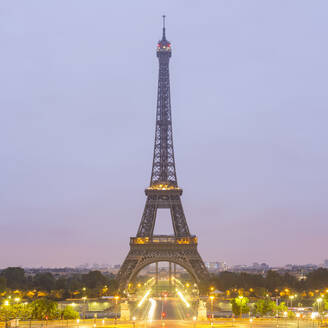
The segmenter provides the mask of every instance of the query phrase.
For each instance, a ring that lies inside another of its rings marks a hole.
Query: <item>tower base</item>
[[[130,250],[117,276],[119,283],[119,288],[122,292],[128,283],[134,279],[143,268],[150,264],[158,262],[169,262],[177,264],[184,268],[194,279],[196,283],[200,283],[202,281],[208,280],[209,274],[197,250],[197,240],[195,236],[189,237],[159,236],[154,236],[151,238],[146,237],[144,238],[133,237],[130,241]]]

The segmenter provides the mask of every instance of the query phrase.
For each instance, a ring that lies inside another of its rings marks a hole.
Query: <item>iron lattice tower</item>
[[[136,237],[130,238],[130,250],[118,274],[121,291],[129,281],[134,279],[140,270],[148,264],[161,261],[173,262],[182,266],[190,273],[197,282],[208,278],[208,272],[197,250],[197,237],[190,234],[181,201],[182,189],[178,187],[174,156],[172,126],[169,69],[169,62],[172,52],[170,42],[166,39],[165,28],[165,16],[163,16],[163,35],[157,46],[157,56],[159,60],[159,70],[157,104],[156,118],[155,139],[152,169],[150,186],[144,190],[147,198],[140,225]],[[158,208],[166,208],[170,209],[174,233],[173,236],[153,234],[156,220],[156,216]]]

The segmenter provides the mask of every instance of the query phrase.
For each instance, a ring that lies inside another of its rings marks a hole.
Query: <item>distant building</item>
[[[233,272],[243,272],[256,274],[260,273],[261,274],[267,273],[266,272],[271,269],[269,265],[265,263],[259,263],[255,262],[251,265],[234,265],[231,270]]]
[[[220,262],[205,262],[205,265],[210,272],[216,272],[227,271],[228,269],[228,268],[227,264],[223,261],[218,261]]]

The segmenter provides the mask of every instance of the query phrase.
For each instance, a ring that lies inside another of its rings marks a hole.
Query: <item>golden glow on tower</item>
[[[157,185],[152,185],[146,189],[157,190],[178,190],[181,188],[170,185],[166,184],[155,184]]]

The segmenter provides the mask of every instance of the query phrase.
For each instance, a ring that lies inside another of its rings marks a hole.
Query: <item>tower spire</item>
[[[165,21],[166,15],[162,15],[163,21],[163,33],[162,40],[165,40],[166,39],[165,30]]]

